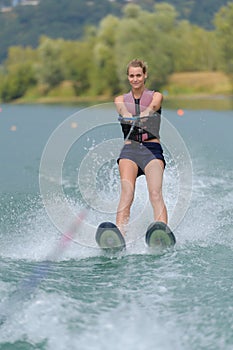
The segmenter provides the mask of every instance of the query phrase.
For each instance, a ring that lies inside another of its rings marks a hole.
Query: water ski
[[[154,248],[162,249],[171,247],[175,245],[176,241],[176,239],[173,233],[170,229],[165,223],[161,222],[155,222],[151,224],[150,224],[146,232],[146,236],[145,237],[146,243],[149,247]]]
[[[125,245],[125,240],[119,229],[118,229],[116,225],[110,222],[104,222],[99,225],[97,229],[95,238],[97,243],[99,247],[106,250],[109,249],[120,250],[124,248],[125,248],[126,244]]]

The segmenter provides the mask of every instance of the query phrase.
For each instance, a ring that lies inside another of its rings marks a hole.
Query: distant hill
[[[0,36],[0,61],[5,60],[7,53],[8,46],[20,45],[36,47],[38,44],[38,40],[41,35],[46,35],[52,38],[76,39],[80,39],[84,34],[86,26],[92,25],[97,26],[101,19],[109,14],[115,15],[121,17],[124,5],[134,3],[139,5],[146,10],[150,10],[154,7],[155,3],[164,2],[160,0],[144,0],[143,2],[138,0],[100,0],[96,1],[92,0],[39,0],[37,6],[19,6],[21,5],[14,6],[10,9],[12,5],[17,3],[17,1],[11,0],[0,0],[0,21],[1,25]],[[177,10],[181,19],[186,19],[192,23],[207,29],[213,29],[212,21],[216,12],[223,6],[227,4],[230,0],[188,0],[167,0],[166,2],[172,4]]]

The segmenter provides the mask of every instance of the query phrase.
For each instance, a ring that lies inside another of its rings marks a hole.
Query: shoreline
[[[215,111],[228,110],[233,110],[233,94],[199,94],[191,94],[169,95],[164,94],[163,109],[169,109],[177,110],[181,109],[186,110],[211,110]],[[75,106],[82,105],[86,107],[95,104],[113,103],[115,97],[105,96],[101,96],[95,97],[91,96],[79,97],[56,97],[47,97],[31,99],[26,98],[22,98],[11,102],[9,105],[55,105],[66,106],[70,105]]]
[[[218,101],[229,101],[233,100],[233,77],[230,76],[220,71],[204,71],[202,72],[187,72],[173,73],[169,78],[167,84],[163,86],[160,90],[164,97],[164,102],[169,104],[188,101],[214,101],[215,104]],[[114,102],[114,96],[110,94],[106,93],[100,96],[86,95],[76,96],[71,81],[63,81],[60,85],[49,91],[48,95],[43,95],[41,92],[40,86],[36,86],[28,90],[26,94],[21,98],[10,101],[9,104],[80,104],[85,104]]]
[[[43,96],[45,97],[33,98],[20,98],[13,101],[9,103],[1,102],[0,103],[5,104],[63,104],[70,103],[77,104],[88,103],[86,104],[100,102],[106,103],[109,102],[113,102],[115,96],[84,96],[80,97],[76,96],[63,97],[59,96]],[[162,91],[164,96],[164,100],[168,101],[181,100],[191,101],[198,100],[233,100],[233,94],[210,94],[206,93],[188,94],[178,94],[168,95]]]

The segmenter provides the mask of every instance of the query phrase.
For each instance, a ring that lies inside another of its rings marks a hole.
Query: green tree
[[[175,34],[175,42],[176,44],[174,50],[174,71],[178,72],[187,71],[195,71],[214,70],[218,68],[219,56],[219,49],[216,40],[214,32],[207,31],[202,28],[192,25],[187,21],[180,21],[176,29]]]
[[[30,47],[15,46],[11,46],[8,51],[8,55],[6,60],[4,63],[5,67],[10,71],[10,70],[14,70],[14,67],[19,64],[23,64],[27,63],[28,65],[35,66],[38,61],[38,56],[36,50]]]
[[[30,86],[36,85],[35,63],[37,55],[35,51],[31,47],[24,48],[20,46],[14,46],[9,49],[8,53],[8,57],[5,62],[3,72],[2,71],[1,94],[2,100],[6,102],[22,97]]]
[[[64,39],[58,39],[54,40],[44,36],[41,37],[39,46],[37,50],[38,52],[39,61],[37,74],[38,76],[38,81],[46,86],[48,90],[60,84],[64,80],[65,74],[65,67],[61,59],[62,55],[62,48],[64,44]]]
[[[119,24],[119,19],[111,15],[104,18],[100,23],[94,45],[93,49],[92,64],[92,69],[90,70],[91,80],[91,89],[92,93],[97,94],[101,94],[105,93],[111,95],[116,93],[119,89],[119,82],[116,69],[116,65],[115,54],[114,50],[115,46],[116,36],[118,32]]]
[[[35,83],[31,66],[26,63],[25,64],[21,64],[16,66],[12,71],[7,74],[7,76],[3,77],[3,82],[1,88],[1,97],[4,102],[9,102],[12,100],[22,97],[26,92],[29,86],[30,86]]]
[[[68,80],[73,82],[73,85],[76,95],[84,95],[88,90],[90,86],[89,75],[89,71],[91,68],[92,49],[90,46],[89,42],[82,41],[65,41],[62,46],[61,56],[61,60],[64,70],[64,79]]]
[[[233,39],[232,41],[233,35],[233,2],[228,2],[228,6],[222,7],[218,13],[216,14],[214,22],[216,27],[216,32],[219,43],[220,44],[222,61],[223,61],[223,66],[224,70],[228,73],[233,73]]]
[[[122,89],[125,89],[127,80],[125,72],[125,68],[128,61],[134,58],[140,58],[146,61],[149,66],[149,74],[148,87],[154,88],[158,88],[166,82],[169,75],[173,70],[174,32],[177,20],[176,21],[177,14],[173,6],[166,4],[159,4],[155,6],[155,11],[151,13],[143,10],[137,5],[129,4],[124,9],[124,16],[120,22],[115,48],[115,52],[117,64],[117,69],[122,86]]]

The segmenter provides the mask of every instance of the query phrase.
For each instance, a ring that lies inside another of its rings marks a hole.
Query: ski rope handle
[[[143,119],[153,118],[156,117],[157,113],[154,114],[150,116],[149,116],[139,117],[141,116],[124,117],[120,115],[119,114],[118,121],[123,122],[123,121],[128,122],[132,122],[131,128],[130,129],[125,139],[123,140],[125,141],[129,140],[129,138],[133,130],[136,125],[137,121],[139,123],[138,127],[141,128],[142,128],[141,121]]]

